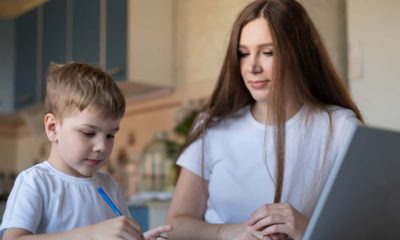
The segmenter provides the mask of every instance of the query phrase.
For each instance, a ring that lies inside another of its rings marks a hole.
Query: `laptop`
[[[347,150],[343,154],[340,161],[336,162],[322,192],[305,233],[303,240],[335,240],[358,239],[367,240],[371,239],[400,240],[400,132],[386,130],[363,126],[358,126],[354,133],[353,137],[348,144]]]

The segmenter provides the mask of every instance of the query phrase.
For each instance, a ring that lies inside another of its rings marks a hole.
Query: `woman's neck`
[[[267,102],[256,102],[251,108],[251,112],[254,117],[258,122],[269,125],[272,125],[274,121],[273,119],[273,115],[271,103]],[[286,115],[285,121],[289,120],[290,119],[301,109],[302,105],[299,101],[286,101],[285,113]]]

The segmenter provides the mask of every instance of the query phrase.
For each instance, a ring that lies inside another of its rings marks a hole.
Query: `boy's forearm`
[[[70,240],[77,239],[75,240],[84,239],[90,240],[93,239],[90,233],[90,226],[86,226],[84,227],[78,228],[71,230],[63,232],[54,233],[42,234],[25,234],[21,235],[17,233],[16,234],[14,229],[12,229],[6,230],[3,237],[3,240]]]

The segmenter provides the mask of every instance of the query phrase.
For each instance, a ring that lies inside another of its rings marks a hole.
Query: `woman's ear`
[[[50,142],[55,143],[57,142],[57,133],[56,129],[57,121],[56,117],[52,114],[51,113],[47,113],[44,118],[44,122],[45,128],[46,133]]]

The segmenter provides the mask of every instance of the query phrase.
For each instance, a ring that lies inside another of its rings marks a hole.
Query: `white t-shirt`
[[[116,217],[115,213],[109,207],[96,189],[101,186],[110,198],[125,216],[130,216],[129,210],[116,182],[109,174],[97,172],[91,178],[80,178],[67,175],[55,169],[46,161],[21,172],[18,176],[8,200],[0,229],[2,235],[5,229],[10,228],[21,228],[37,234],[58,232],[70,230],[79,227],[95,223]]]
[[[209,223],[241,223],[248,220],[253,212],[264,204],[272,203],[274,195],[275,167],[274,127],[258,123],[252,116],[249,105],[216,126],[208,129],[203,141],[199,139],[193,142],[182,154],[176,163],[208,181],[209,196],[204,220]],[[334,106],[328,107],[332,121],[332,130],[331,135],[329,116],[327,112],[319,110],[312,110],[307,106],[303,106],[297,114],[286,122],[285,166],[282,202],[287,202],[306,216],[310,217],[333,164],[354,131],[358,121],[354,113],[350,110]],[[202,169],[202,149],[204,149],[204,166]]]

